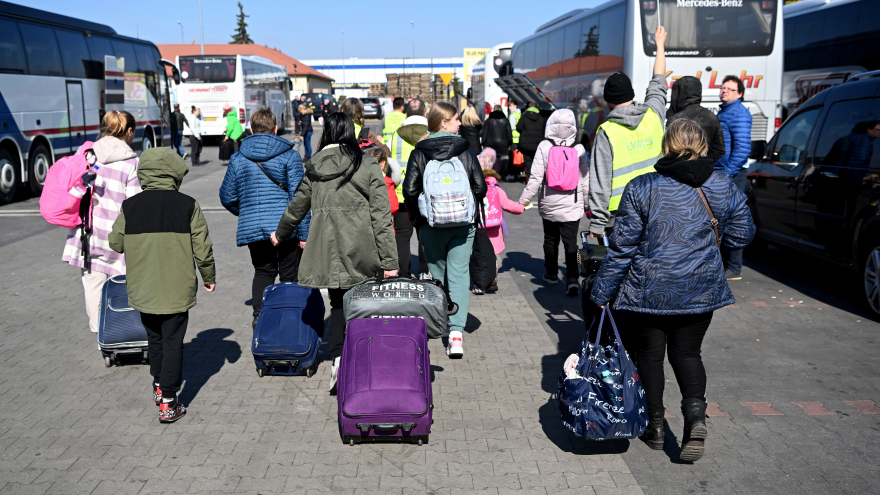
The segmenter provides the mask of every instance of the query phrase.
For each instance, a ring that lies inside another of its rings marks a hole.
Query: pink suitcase
[[[427,333],[424,320],[417,318],[371,318],[352,320],[348,322],[337,385],[339,424],[343,442],[352,444],[383,439],[423,444],[427,443],[431,428],[433,403]]]

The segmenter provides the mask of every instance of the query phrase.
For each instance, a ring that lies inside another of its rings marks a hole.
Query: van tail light
[[[488,116],[492,111],[493,107],[488,103],[486,103],[484,108],[485,116],[488,117]]]
[[[240,123],[245,123],[245,112],[243,108],[239,108],[239,117]]]
[[[775,118],[775,129],[779,129],[780,126],[781,128],[782,120],[781,118]]]
[[[762,10],[773,10],[775,6],[775,1],[771,0],[763,0],[761,4]]]

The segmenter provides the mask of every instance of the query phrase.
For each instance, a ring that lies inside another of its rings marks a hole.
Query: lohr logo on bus
[[[393,282],[372,286],[372,295],[373,299],[425,299],[425,288],[423,284],[419,284],[403,282]]]
[[[755,89],[759,88],[760,81],[765,77],[761,75],[747,75],[747,71],[742,70],[739,77],[742,80],[745,87]],[[721,82],[726,74],[719,77],[719,71],[712,71],[709,79],[709,83],[708,87],[714,89],[719,89],[721,86]],[[672,81],[679,79],[684,76],[672,76],[673,71],[668,71],[666,74],[667,79],[671,76]],[[695,77],[702,81],[703,71],[697,71]],[[672,87],[672,82],[668,82],[668,86]]]

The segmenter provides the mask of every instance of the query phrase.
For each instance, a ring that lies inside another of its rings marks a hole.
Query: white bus
[[[11,201],[18,187],[27,184],[34,195],[40,195],[48,168],[59,158],[72,153],[87,140],[94,141],[98,138],[101,120],[106,109],[125,109],[135,117],[137,124],[133,149],[141,150],[154,146],[170,146],[168,83],[165,68],[170,62],[162,61],[157,47],[152,42],[120,36],[111,27],[0,1],[0,205]],[[117,58],[115,67],[105,68],[105,57]]]
[[[183,113],[189,117],[192,106],[200,108],[202,113],[201,133],[206,136],[218,137],[223,135],[227,124],[223,114],[224,102],[236,110],[239,121],[243,124],[249,121],[253,112],[262,107],[269,107],[277,119],[279,133],[288,126],[290,102],[289,94],[291,83],[284,68],[262,57],[246,55],[195,55],[177,57],[182,82],[177,89],[177,98]],[[184,133],[189,135],[189,129],[185,127]]]
[[[781,123],[781,101],[783,46],[783,32],[778,0],[613,0],[593,8],[573,11],[542,26],[532,35],[514,44],[510,66],[503,68],[499,84],[513,99],[537,102],[543,110],[570,108],[576,113],[580,135],[586,131],[591,142],[609,110],[603,98],[604,82],[615,71],[623,71],[633,80],[637,101],[643,98],[650,78],[656,49],[652,34],[659,23],[669,32],[666,49],[669,84],[681,76],[690,75],[701,79],[703,86],[703,106],[717,111],[720,102],[719,89],[726,74],[741,77],[746,87],[745,102],[753,117],[752,139],[754,152],[760,151]]]
[[[514,43],[502,43],[491,48],[480,62],[475,63],[471,70],[471,85],[469,98],[473,103],[480,118],[484,120],[496,104],[501,105],[506,115],[507,111],[507,94],[499,88],[495,80],[498,76],[498,70],[510,60],[510,54]]]
[[[880,0],[804,0],[784,6],[783,11],[785,30],[785,58],[782,95],[785,111],[791,112],[820,91],[847,81],[851,77],[860,73],[880,69],[880,9]]]

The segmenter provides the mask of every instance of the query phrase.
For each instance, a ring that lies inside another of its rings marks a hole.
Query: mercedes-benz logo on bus
[[[713,57],[714,55],[714,54],[713,50],[709,49],[711,50],[706,50],[705,55],[705,56],[709,57]]]

